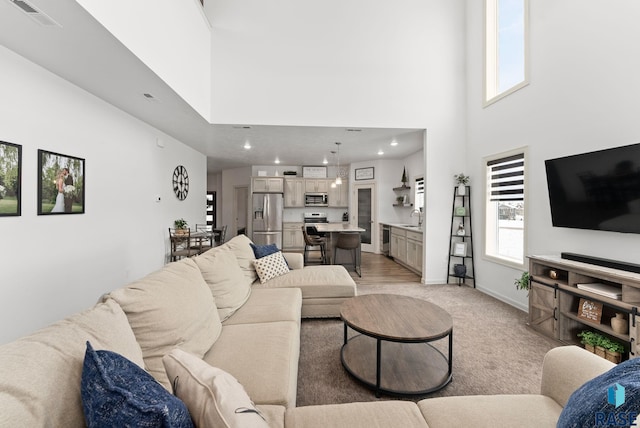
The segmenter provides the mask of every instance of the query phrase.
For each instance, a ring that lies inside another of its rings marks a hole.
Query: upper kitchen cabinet
[[[332,180],[324,179],[304,179],[305,188],[305,192],[310,193],[327,193],[329,189],[329,184]]]
[[[284,178],[284,208],[297,207],[304,207],[304,192],[305,194],[304,180],[301,178]]]
[[[334,187],[329,186],[328,199],[328,207],[348,207],[349,203],[349,183],[347,179],[343,179],[341,185],[337,185]]]
[[[252,177],[252,193],[284,193],[284,182],[283,178],[275,177]]]

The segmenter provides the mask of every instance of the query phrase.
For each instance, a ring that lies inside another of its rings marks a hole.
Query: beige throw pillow
[[[142,351],[146,368],[152,376],[170,390],[170,387],[162,361],[163,356],[178,346],[187,351],[202,356],[211,348],[221,333],[222,326],[210,291],[194,261],[188,258],[170,264],[138,281],[110,293],[109,297],[116,301],[125,313]]]
[[[163,358],[163,362],[168,375],[174,388],[174,394],[186,404],[194,424],[198,428],[230,427],[247,428],[268,428],[267,422],[258,412],[241,384],[230,374],[220,369],[211,366],[196,356],[176,348]]]
[[[229,317],[247,301],[251,292],[251,284],[246,280],[235,255],[230,249],[221,247],[205,253],[199,256],[194,259],[199,268],[204,279],[211,291],[221,320],[224,321]]]
[[[252,262],[255,258],[254,252],[250,246],[251,240],[245,235],[238,235],[233,238],[221,246],[229,248],[233,252],[237,259],[239,265],[244,274],[247,281],[251,284],[257,280],[257,276]]]
[[[283,256],[281,251],[277,252],[253,261],[257,273],[261,283],[263,284],[271,279],[289,272],[289,268]]]

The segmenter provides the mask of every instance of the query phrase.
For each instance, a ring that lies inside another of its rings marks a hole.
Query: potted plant
[[[577,335],[581,340],[581,342],[584,346],[585,350],[595,354],[595,345],[598,340],[597,336],[600,336],[596,333],[588,330],[584,330]]]
[[[604,337],[601,344],[605,349],[605,358],[610,361],[616,363],[620,363],[622,358],[622,354],[625,350],[624,345],[614,340]]]
[[[518,290],[527,290],[527,292],[530,288],[530,275],[528,271],[526,271],[522,273],[521,277],[516,279],[514,282],[514,284]]]
[[[182,218],[181,218],[174,221],[174,226],[176,230],[176,234],[185,234],[187,229],[188,229],[188,225],[187,221]]]
[[[606,358],[606,350],[604,346],[607,343],[608,339],[600,334],[598,333],[594,333],[595,337],[595,344],[594,342],[595,350],[595,354],[603,358]]]
[[[466,194],[466,185],[469,183],[470,177],[464,174],[465,173],[455,174],[454,177],[455,181],[458,186],[458,195],[461,196]]]

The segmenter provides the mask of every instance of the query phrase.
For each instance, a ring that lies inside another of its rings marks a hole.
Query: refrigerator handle
[[[270,218],[269,209],[270,209],[269,202],[269,195],[264,195],[264,201],[265,225],[265,230],[269,231],[269,216]]]

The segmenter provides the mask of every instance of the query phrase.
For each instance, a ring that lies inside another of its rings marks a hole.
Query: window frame
[[[502,92],[498,93],[498,82],[499,78],[498,61],[498,20],[497,13],[499,0],[485,0],[484,5],[484,68],[483,91],[483,107],[486,107],[529,85],[530,81],[529,74],[529,0],[522,0],[524,3],[524,77],[522,81],[506,90]]]
[[[528,179],[529,159],[528,146],[524,146],[504,152],[484,157],[482,160],[482,166],[484,181],[483,211],[484,215],[482,231],[483,235],[482,258],[488,261],[498,264],[522,270],[526,270],[528,265],[527,261],[529,212],[528,193]],[[524,209],[523,232],[523,253],[522,262],[520,263],[508,258],[487,253],[488,231],[487,223],[488,223],[488,213],[490,201],[490,193],[491,189],[487,171],[488,163],[492,161],[517,155],[522,153],[524,164]]]

